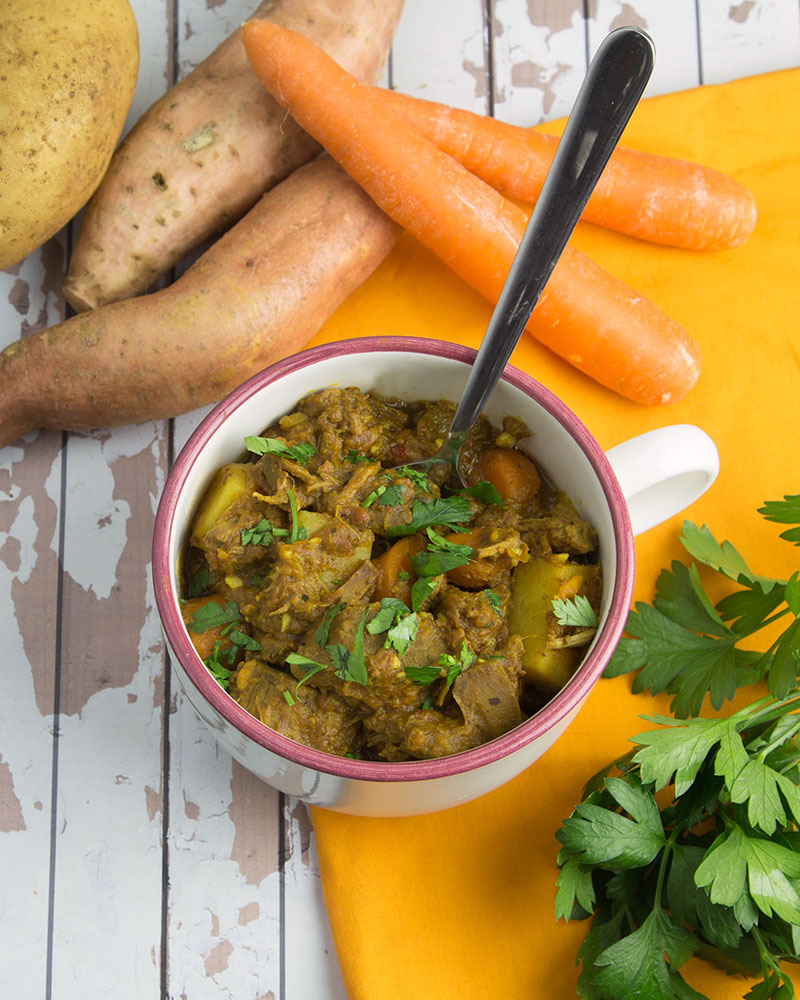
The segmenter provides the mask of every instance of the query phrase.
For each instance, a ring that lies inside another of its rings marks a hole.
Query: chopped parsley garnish
[[[421,686],[429,686],[435,680],[442,675],[442,668],[438,665],[428,665],[426,666],[409,666],[405,668],[405,674],[412,683]]]
[[[411,591],[411,605],[414,612],[418,611],[421,606],[430,594],[437,588],[438,584],[434,578],[420,577],[412,584]]]
[[[501,495],[493,485],[487,480],[481,480],[472,486],[457,490],[457,494],[469,496],[486,504],[492,505],[503,506],[503,501]]]
[[[351,463],[366,462],[377,462],[378,460],[372,457],[357,453],[355,449],[350,448],[344,456],[344,460]]]
[[[190,597],[196,598],[204,595],[208,585],[209,573],[208,568],[201,568],[192,575],[190,582]]]
[[[410,481],[418,489],[430,493],[430,482],[427,474],[419,469],[413,468],[407,465],[401,465],[394,470],[398,475]]]
[[[493,590],[487,587],[483,592],[490,604],[492,608],[498,616],[503,617],[502,606],[502,597]]]
[[[385,648],[392,648],[401,655],[406,652],[411,642],[416,638],[419,622],[417,614],[411,610],[399,599],[389,597],[381,600],[379,609],[366,626],[367,631],[374,635],[386,633]]]
[[[465,640],[462,641],[458,657],[448,653],[441,654],[435,664],[421,667],[405,667],[405,674],[414,683],[420,685],[429,685],[445,671],[445,690],[449,689],[456,678],[471,667],[477,659],[477,655],[468,648]]]
[[[352,651],[342,644],[327,644],[324,648],[330,659],[330,668],[342,681],[363,684],[369,683],[363,648],[363,635],[369,609],[365,609],[357,626]],[[297,687],[318,672],[329,669],[329,665],[295,653],[291,653],[286,656],[286,662],[306,668],[303,677]]]
[[[295,688],[295,696],[297,693],[297,689],[307,680],[316,674],[327,669],[327,665],[320,662],[296,653],[289,653],[286,657],[286,662],[303,668],[303,676],[298,682]]]
[[[295,703],[295,699],[289,690],[283,689],[282,695],[287,704],[291,707],[293,707]]]
[[[321,622],[318,626],[314,634],[314,640],[318,645],[323,647],[327,644],[330,627],[334,617],[346,607],[346,603],[342,601],[330,606],[327,610]]]
[[[471,546],[452,542],[435,532],[429,526],[427,533],[429,540],[429,548],[408,558],[415,574],[419,577],[431,577],[440,575],[459,566],[466,565],[475,555],[475,551]]]
[[[228,690],[230,678],[234,671],[230,666],[236,654],[236,648],[232,647],[222,650],[221,640],[216,640],[211,655],[203,661],[212,676],[224,690]]]
[[[457,496],[448,498],[435,498],[429,501],[415,500],[412,506],[410,524],[391,526],[387,531],[388,537],[395,537],[414,534],[429,526],[439,525],[445,527],[451,527],[456,524],[470,520],[473,515],[472,506],[466,498]]]
[[[284,538],[291,544],[308,536],[305,527],[299,524],[297,504],[293,489],[287,491],[290,508],[291,529],[276,527],[269,519],[264,518],[251,527],[243,529],[240,534],[241,546],[252,545],[268,546],[276,538]]]
[[[315,452],[314,447],[306,442],[300,442],[294,445],[289,445],[280,439],[249,435],[245,437],[244,442],[248,451],[257,455],[272,454],[290,459],[305,466]]]
[[[567,600],[557,598],[552,601],[553,612],[559,624],[570,627],[597,628],[598,623],[596,615],[586,595],[577,595]]]
[[[221,640],[216,640],[211,655],[203,661],[211,673],[224,689],[228,690],[228,680],[232,672],[231,666],[240,649],[257,652],[263,648],[260,644],[237,626],[240,619],[239,607],[230,599],[223,608],[217,601],[210,601],[196,609],[187,626],[192,632],[201,633],[217,627],[221,629],[220,635],[225,637],[232,644],[223,649]]]
[[[242,649],[250,651],[260,651],[262,648],[261,644],[241,630],[235,628],[227,633],[227,638],[236,646]]]
[[[290,506],[291,526],[289,537],[289,542],[292,543],[307,537],[307,532],[304,526],[299,524],[298,520],[296,500],[293,489],[288,489],[288,497]]]
[[[386,486],[380,485],[366,497],[362,504],[364,508],[370,507],[374,502],[381,506],[398,506],[402,501],[402,488],[396,484]]]
[[[187,624],[189,629],[197,633],[201,633],[213,628],[230,625],[239,621],[240,615],[239,608],[233,600],[228,600],[224,607],[216,601],[210,601],[202,605],[195,610],[191,619]]]
[[[290,532],[286,529],[275,527],[269,519],[263,518],[250,528],[242,529],[240,536],[241,546],[252,545],[268,546],[275,537],[287,537]]]

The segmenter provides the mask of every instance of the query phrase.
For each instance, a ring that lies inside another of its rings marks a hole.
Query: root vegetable
[[[362,85],[304,36],[263,20],[247,22],[242,35],[251,65],[264,84],[390,216],[406,228],[470,285],[493,302],[497,300],[527,224],[527,214],[399,119],[370,87]],[[700,349],[687,332],[652,303],[568,244],[559,260],[525,329],[534,337],[590,377],[636,403],[661,404],[678,401],[693,387],[700,371]]]
[[[267,93],[250,70],[238,29],[192,72],[149,108],[116,151],[103,181],[86,208],[64,287],[67,300],[79,311],[140,294],[201,242],[228,227],[244,214],[264,192],[318,154],[319,148]],[[265,0],[252,16],[266,18],[308,35],[361,80],[374,82],[387,56],[402,7],[401,0]]]
[[[753,194],[729,176],[703,165],[617,146],[585,208],[582,219],[650,242],[697,250],[724,249],[741,245],[751,236],[758,216]],[[380,88],[375,95],[412,127],[507,197],[533,203],[538,196],[558,144],[558,137],[501,122],[496,119]]]
[[[60,429],[91,428],[166,418],[217,400],[264,366],[302,348],[339,304],[370,274],[394,244],[400,230],[329,157],[322,157],[299,169],[261,199],[247,215],[204,254],[183,276],[165,290],[77,315],[56,326],[15,342],[0,353],[0,447],[36,427]]]

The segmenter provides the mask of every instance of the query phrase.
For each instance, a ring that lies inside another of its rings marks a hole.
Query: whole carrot
[[[194,263],[176,282],[162,291],[98,308],[16,342],[0,352],[0,448],[33,428],[70,429],[101,427],[169,417],[218,400],[255,372],[304,346],[333,311],[379,265],[395,242],[400,230],[329,157],[323,156],[297,170],[261,199],[249,213]]]
[[[243,27],[243,39],[253,70],[279,102],[331,153],[382,209],[425,244],[466,281],[493,302],[498,297],[527,222],[527,214],[411,128],[388,109],[371,88],[362,85],[306,38],[267,22],[251,21]],[[655,306],[569,245],[557,264],[527,327],[529,332],[586,374],[637,403],[666,403],[680,399],[693,387],[700,370],[699,349],[686,332]]]
[[[591,196],[582,219],[650,242],[697,250],[725,249],[740,246],[751,236],[758,215],[752,193],[728,175],[703,165],[617,146]],[[376,88],[377,97],[406,123],[463,164],[469,170],[508,197],[531,203],[537,199],[558,143],[558,137],[394,91]]]

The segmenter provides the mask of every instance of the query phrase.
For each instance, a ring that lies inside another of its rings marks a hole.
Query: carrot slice
[[[305,37],[261,19],[245,23],[242,35],[249,61],[259,79],[303,127],[316,138],[387,214],[410,232],[480,293],[494,303],[499,295],[527,223],[526,213],[394,115],[378,98]],[[554,270],[526,329],[535,337],[598,382],[639,403],[668,403],[680,399],[694,386],[700,370],[700,349],[681,327],[649,301],[568,245]]]
[[[748,189],[724,173],[693,162],[617,146],[586,205],[582,219],[650,242],[697,250],[723,249],[739,246],[751,236],[757,217],[755,198]],[[377,98],[409,125],[507,197],[531,203],[536,201],[558,144],[558,137],[390,90],[375,88]]]

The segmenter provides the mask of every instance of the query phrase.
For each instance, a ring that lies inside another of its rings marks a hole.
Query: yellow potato
[[[566,554],[559,554],[544,558],[535,558],[516,567],[508,620],[509,630],[523,637],[524,647],[522,661],[527,682],[554,692],[561,689],[573,674],[585,651],[585,647],[562,647],[549,645],[556,622],[552,613],[552,600],[559,596],[570,597],[577,593],[592,595],[599,588],[600,572],[597,566],[570,562]]]
[[[191,538],[192,544],[199,544],[203,537],[217,522],[222,515],[233,503],[253,487],[249,474],[253,467],[248,463],[231,463],[222,467],[217,471],[196,512],[192,527]]]
[[[45,242],[76,214],[100,183],[120,135],[137,80],[139,53],[137,24],[128,0],[0,0],[0,222],[0,269],[14,265]]]

